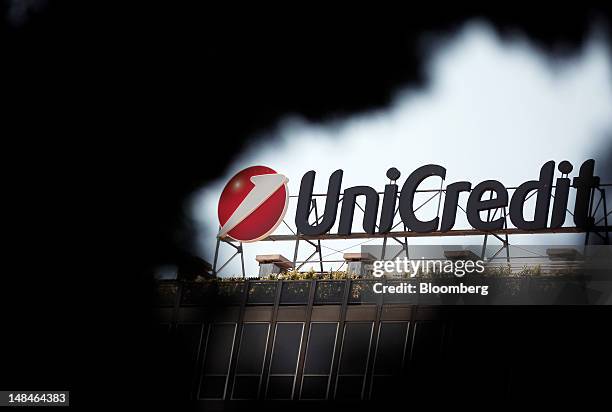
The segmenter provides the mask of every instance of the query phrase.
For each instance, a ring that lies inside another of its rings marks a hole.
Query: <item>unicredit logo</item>
[[[287,185],[288,180],[284,175],[276,173],[273,169],[263,166],[253,166],[239,172],[228,182],[223,191],[218,206],[218,215],[221,228],[218,235],[220,238],[227,237],[243,242],[252,242],[262,239],[275,230],[282,221],[287,209],[289,195]]]
[[[594,173],[595,160],[589,159],[581,165],[578,175],[572,179],[568,176],[574,168],[568,161],[560,162],[557,168],[562,176],[554,180],[555,162],[550,160],[541,167],[538,179],[525,182],[512,190],[512,196],[501,182],[494,180],[486,180],[474,186],[468,181],[453,182],[444,188],[444,199],[441,216],[427,221],[420,220],[415,216],[414,197],[420,184],[426,179],[433,176],[446,179],[446,168],[433,164],[422,166],[409,175],[401,188],[395,183],[400,177],[400,172],[394,168],[387,170],[387,176],[392,182],[386,185],[381,197],[374,188],[367,186],[354,186],[341,191],[343,170],[336,170],[329,178],[323,214],[317,222],[310,223],[310,218],[315,172],[310,170],[302,178],[296,211],[295,224],[300,235],[315,236],[328,233],[335,224],[339,203],[341,207],[338,229],[338,235],[351,235],[356,201],[357,196],[363,196],[366,201],[363,219],[363,228],[366,233],[386,233],[392,230],[394,217],[397,211],[408,230],[418,232],[449,231],[454,227],[460,192],[468,192],[469,196],[465,212],[472,228],[484,231],[498,230],[504,226],[505,220],[503,216],[490,220],[482,220],[480,212],[508,207],[509,217],[517,229],[530,230],[561,227],[564,223],[568,206],[570,187],[576,190],[572,218],[577,227],[586,229],[594,225],[594,220],[589,214],[592,190],[600,185],[600,179]],[[254,166],[246,169],[235,175],[225,187],[219,203],[220,237],[226,236],[245,242],[262,239],[272,232],[281,222],[286,212],[288,200],[287,178],[264,166]],[[524,205],[531,194],[536,194],[536,204],[533,217],[528,219],[524,213]],[[490,192],[490,198],[484,198]]]

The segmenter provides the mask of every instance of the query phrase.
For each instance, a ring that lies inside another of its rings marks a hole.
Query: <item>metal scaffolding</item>
[[[594,236],[604,244],[609,245],[611,228],[609,220],[611,212],[607,209],[606,188],[612,186],[612,184],[601,184],[591,190],[589,209],[589,216],[595,224],[588,229],[571,226],[533,230],[524,230],[508,226],[508,206],[487,210],[487,221],[495,220],[498,216],[503,216],[504,224],[502,229],[489,231],[467,228],[454,229],[446,232],[436,231],[424,233],[408,230],[399,217],[399,206],[395,206],[394,223],[389,233],[369,233],[361,232],[344,235],[329,233],[316,236],[309,236],[298,233],[296,228],[283,219],[283,223],[291,233],[270,235],[259,241],[290,241],[295,242],[292,265],[297,271],[307,263],[318,263],[320,273],[324,273],[324,263],[339,263],[343,260],[328,260],[327,257],[361,245],[364,241],[340,250],[321,245],[323,241],[346,240],[352,239],[361,240],[383,239],[381,259],[385,259],[388,240],[396,242],[403,248],[390,259],[394,259],[404,251],[408,257],[408,238],[417,238],[483,236],[481,258],[485,258],[487,246],[490,237],[501,241],[501,247],[488,260],[499,258],[500,254],[505,251],[505,260],[510,263],[510,236],[532,234],[585,233],[584,245],[588,245]],[[236,256],[240,255],[242,273],[242,277],[246,277],[244,266],[243,243],[227,238],[217,239],[212,273],[216,275],[224,269]],[[442,180],[439,189],[430,189],[416,190],[415,194],[430,194],[426,200],[414,209],[415,213],[425,206],[437,201],[437,217],[440,218],[440,207],[446,194]],[[317,224],[321,222],[316,200],[326,201],[327,194],[313,194],[309,214]],[[231,246],[236,252],[219,266],[219,248],[224,244]],[[305,260],[297,260],[301,242],[315,249]],[[362,213],[366,212],[357,199],[355,204]],[[467,215],[466,207],[458,203],[458,209]],[[335,251],[323,256],[322,247]],[[525,200],[526,201],[539,192],[535,189]],[[507,191],[516,190],[518,187],[508,187]],[[338,199],[339,204],[344,200],[342,195]],[[378,197],[382,196],[385,192],[378,192]],[[299,196],[293,195],[289,199],[295,199]],[[566,208],[566,212],[573,216],[570,210]],[[397,191],[397,200],[402,193]],[[490,191],[491,199],[494,192]],[[552,192],[551,199],[555,199]]]

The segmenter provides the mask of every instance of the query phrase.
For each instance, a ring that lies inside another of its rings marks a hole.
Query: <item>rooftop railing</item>
[[[561,292],[573,291],[574,295],[584,288],[584,277],[571,275],[505,276],[500,275],[473,279],[449,277],[441,278],[428,278],[382,279],[371,278],[336,280],[319,279],[315,280],[268,280],[220,281],[213,280],[200,282],[170,281],[159,281],[157,292],[157,305],[161,307],[184,306],[289,305],[307,305],[312,298],[312,305],[327,305],[392,304],[396,303],[437,305],[472,304],[553,304]],[[447,293],[375,293],[373,284],[378,283],[387,286],[400,286],[404,284],[413,284],[418,288],[420,282],[429,282],[438,286],[451,286],[463,283],[467,285],[485,285],[490,288],[487,296]],[[314,289],[314,294],[309,293]]]

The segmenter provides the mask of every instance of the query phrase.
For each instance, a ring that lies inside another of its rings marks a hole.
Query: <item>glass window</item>
[[[270,374],[267,389],[267,397],[271,399],[291,399],[293,392],[299,352],[300,351],[303,328],[304,324],[300,323],[277,323],[270,369]]]
[[[304,376],[302,386],[301,395],[301,399],[319,399],[319,400],[327,398],[327,392],[329,377],[328,375],[324,376]]]
[[[225,390],[227,383],[227,377],[229,370],[229,366],[234,343],[236,324],[212,324],[209,328],[205,352],[203,371],[200,388],[200,398],[207,398],[222,399],[225,395]]]
[[[268,388],[268,398],[273,399],[290,399],[292,398],[294,382],[294,376],[270,376]]]
[[[240,347],[237,361],[236,374],[232,396],[233,399],[256,399],[258,396],[265,355],[269,332],[269,323],[245,323],[243,326]]]
[[[241,342],[241,346],[239,352],[236,374],[255,374],[260,375],[262,371],[266,347],[268,338],[269,324],[265,323],[245,323],[243,327]]]
[[[317,323],[310,324],[310,331],[304,368],[304,374],[302,382],[301,395],[301,399],[326,399],[327,397],[329,378],[334,354],[338,324],[336,323]]]
[[[373,326],[372,322],[352,322],[344,324],[345,326],[340,363],[335,393],[335,399],[363,399],[363,394],[364,384],[368,361],[372,335]]]
[[[260,381],[261,377],[252,375],[244,375],[240,376],[236,376],[233,390],[232,399],[257,399],[259,391]]]
[[[335,398],[339,400],[353,400],[362,399],[364,379],[364,375],[357,376],[346,375],[344,376],[339,376],[337,381],[337,385],[336,389]]]
[[[405,350],[408,327],[408,322],[384,322],[380,324],[379,335],[377,345],[377,352],[374,367],[374,374],[381,375],[396,375],[400,374],[402,370]]]
[[[209,399],[222,399],[224,395],[227,376],[203,375],[200,391],[200,398]]]
[[[396,393],[409,385],[405,380],[405,376],[403,372],[409,325],[409,322],[381,322],[378,334],[376,353],[370,394],[372,399],[383,399]]]
[[[365,374],[369,351],[372,331],[372,322],[366,323],[345,323],[345,330],[341,358],[339,374],[345,375],[350,374]]]
[[[310,333],[305,363],[304,374],[328,375],[330,372],[336,338],[337,327],[337,323],[312,323]]]
[[[303,323],[278,323],[277,327],[271,366],[270,374],[295,374],[296,370],[301,338],[302,335]]]

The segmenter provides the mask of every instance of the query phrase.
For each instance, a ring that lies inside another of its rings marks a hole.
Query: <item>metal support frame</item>
[[[237,256],[240,255],[241,263],[241,268],[242,278],[246,277],[244,262],[243,246],[242,242],[238,242],[227,239],[223,239],[217,238],[214,258],[213,267],[213,275],[216,276]],[[217,269],[219,257],[219,251],[221,243],[223,243],[232,246],[235,250],[234,254],[229,258]]]
[[[321,245],[321,240],[319,239],[316,240],[316,245],[312,240],[305,239],[303,240],[315,248],[314,252],[312,252],[306,260],[299,262],[298,259],[298,253],[300,238],[302,238],[298,235],[296,235],[296,240],[294,252],[293,264],[294,270],[298,270],[302,268],[306,263],[315,262],[311,260],[317,253],[319,256],[320,272],[318,273],[324,274],[323,262],[324,262],[322,254]],[[314,211],[315,215],[315,219],[318,224],[319,220],[318,210],[317,206],[316,199],[311,199],[311,206],[309,214]]]
[[[607,208],[607,203],[605,189],[601,187],[597,187],[591,191],[591,198],[589,208],[589,215],[593,220],[593,227],[587,233],[585,239],[585,245],[588,244],[588,237],[590,233],[592,233],[599,237],[606,245],[610,244],[610,228],[608,218],[612,212],[609,212]],[[599,200],[593,210],[595,192],[599,192]],[[602,209],[602,216],[599,220],[595,220],[601,205]],[[603,226],[599,225],[603,222]]]
[[[609,217],[612,212],[608,211],[605,188],[612,184],[602,184],[592,189],[589,206],[589,212],[593,225],[586,230],[578,227],[566,226],[554,229],[548,228],[537,230],[524,230],[516,228],[508,227],[508,211],[507,206],[487,211],[487,221],[494,220],[499,214],[503,215],[504,223],[502,230],[485,231],[474,229],[456,229],[446,232],[438,232],[421,233],[408,230],[401,220],[394,224],[390,232],[386,233],[353,233],[349,235],[342,235],[329,233],[317,236],[309,236],[297,233],[284,219],[283,224],[290,230],[291,234],[270,235],[260,241],[295,241],[293,264],[294,270],[300,270],[307,263],[318,263],[319,273],[325,274],[324,263],[343,262],[337,271],[345,265],[343,261],[325,259],[328,257],[360,245],[374,239],[383,239],[381,260],[386,258],[388,240],[393,240],[402,246],[401,250],[389,259],[394,259],[404,252],[409,259],[408,238],[413,237],[444,237],[483,236],[481,258],[496,259],[505,249],[505,260],[509,265],[511,260],[509,247],[513,246],[509,240],[509,235],[534,234],[572,233],[585,233],[585,246],[592,238],[591,233],[606,244],[610,244],[610,232],[612,228],[609,221]],[[239,254],[241,259],[242,276],[245,277],[243,246],[241,242],[237,242],[227,239],[217,239],[213,269],[215,275],[221,271]],[[416,193],[432,193],[428,198],[413,210],[416,212],[437,198],[437,216],[440,217],[440,211],[443,197],[446,193],[441,179],[440,187],[436,189],[417,190]],[[321,244],[325,240],[344,240],[346,239],[367,239],[350,247],[340,250]],[[222,242],[235,248],[235,253],[218,268],[219,249]],[[314,222],[319,223],[323,217],[318,214],[317,199],[321,197],[326,200],[326,194],[313,194],[309,214],[314,214]],[[500,248],[491,256],[487,257],[486,252],[490,236],[501,242]],[[299,260],[300,245],[303,241],[315,248],[305,260]],[[355,203],[358,209],[365,214],[365,209],[356,199]],[[525,198],[528,200],[539,192],[535,189]],[[466,209],[459,203],[457,210],[467,213]],[[323,248],[333,251],[326,255],[321,252]],[[394,220],[398,217],[399,205],[394,212]],[[395,230],[402,224],[404,230]],[[343,196],[339,197],[338,203],[343,202]],[[506,188],[513,191],[517,188]],[[491,199],[494,191],[490,191]],[[571,210],[566,211],[573,216]],[[554,200],[554,193],[550,196]],[[384,192],[379,192],[380,197]]]

